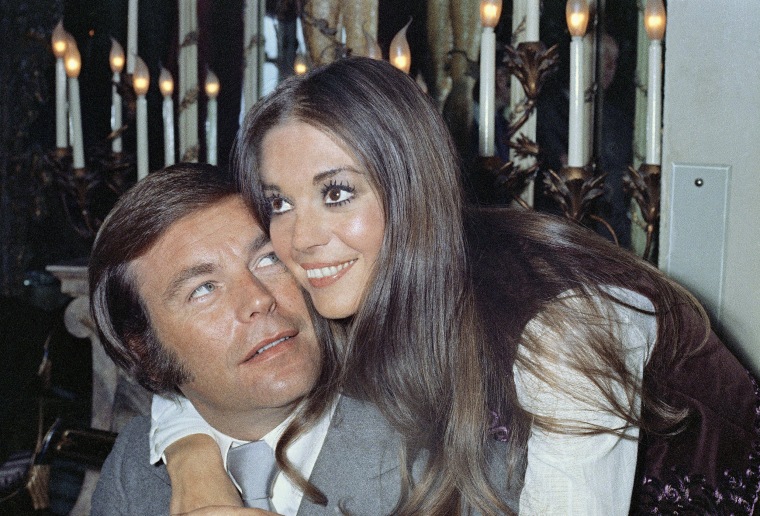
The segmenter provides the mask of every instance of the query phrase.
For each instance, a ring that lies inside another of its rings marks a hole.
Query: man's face
[[[191,374],[191,379],[180,387],[208,422],[223,432],[241,439],[257,439],[285,418],[316,381],[321,363],[321,354],[303,297],[291,275],[274,255],[271,245],[240,199],[234,196],[183,218],[174,223],[148,252],[131,263],[131,270],[159,341],[176,356]]]

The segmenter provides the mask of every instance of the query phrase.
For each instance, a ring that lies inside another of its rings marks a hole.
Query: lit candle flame
[[[68,37],[66,43],[66,50],[64,58],[64,62],[67,76],[71,78],[76,78],[79,76],[81,69],[81,56],[73,37]]]
[[[53,52],[56,58],[64,58],[65,53],[67,48],[67,36],[68,34],[65,30],[61,20],[55,27],[52,33],[51,39]]]
[[[391,42],[389,51],[391,64],[400,70],[406,73],[409,73],[411,64],[411,51],[406,36],[407,30],[412,20],[410,20],[394,37]]]
[[[173,82],[173,78],[170,72],[166,68],[162,67],[159,78],[159,88],[161,92],[164,97],[171,96],[173,93],[174,86]]]
[[[589,7],[586,0],[568,0],[566,6],[566,18],[568,29],[572,37],[581,37],[585,35],[589,18]]]
[[[109,57],[110,66],[113,73],[121,73],[123,69],[125,62],[125,56],[123,48],[116,40],[112,38],[112,43],[110,52]]]
[[[133,77],[133,87],[136,95],[141,96],[145,95],[148,90],[150,82],[150,77],[148,68],[144,61],[139,56],[135,56],[135,67]]]
[[[296,56],[294,63],[294,72],[298,75],[302,75],[308,72],[309,68],[305,56],[299,52]]]
[[[217,97],[219,93],[220,89],[220,83],[218,77],[210,69],[207,73],[205,83],[205,91],[207,96],[212,99]]]
[[[495,27],[499,21],[502,9],[502,0],[482,0],[480,7],[481,24],[485,27]]]
[[[662,40],[664,37],[666,22],[666,15],[664,6],[662,0],[648,0],[645,9],[645,16],[644,18],[645,26],[648,36],[651,40]]]

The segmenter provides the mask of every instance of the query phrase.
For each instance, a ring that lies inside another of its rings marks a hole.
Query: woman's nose
[[[306,252],[315,247],[326,244],[329,239],[323,219],[319,214],[311,212],[304,212],[295,216],[291,228],[291,244],[296,251],[302,252]]]

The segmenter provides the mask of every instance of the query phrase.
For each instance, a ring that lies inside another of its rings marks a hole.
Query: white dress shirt
[[[162,460],[167,447],[182,438],[194,434],[205,434],[213,437],[219,446],[226,470],[227,452],[231,447],[238,446],[246,442],[234,439],[220,432],[207,423],[186,398],[182,397],[175,401],[154,394],[152,404],[152,412],[150,436],[150,462],[156,463]],[[287,455],[292,464],[304,477],[308,479],[315,464],[328,431],[331,419],[337,404],[337,400],[333,405],[311,429],[297,438],[288,448]],[[274,511],[285,516],[296,516],[304,493],[283,473],[279,470],[273,483],[271,503]],[[282,434],[287,427],[292,418],[288,418],[262,438],[274,450]]]

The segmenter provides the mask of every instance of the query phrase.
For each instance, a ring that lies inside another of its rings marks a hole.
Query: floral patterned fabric
[[[631,515],[747,515],[759,513],[758,496],[760,489],[760,393],[755,380],[713,333],[704,345],[668,371],[657,371],[657,349],[653,358],[654,378],[645,377],[645,384],[659,393],[675,408],[688,408],[689,414],[683,427],[671,433],[645,433],[640,440],[638,466]]]

